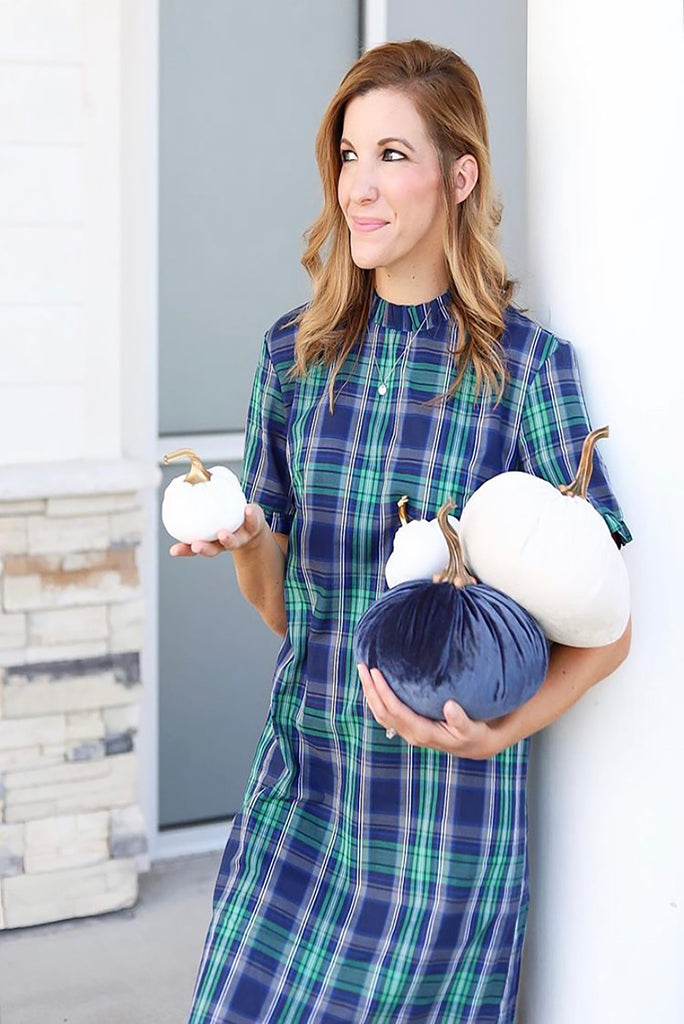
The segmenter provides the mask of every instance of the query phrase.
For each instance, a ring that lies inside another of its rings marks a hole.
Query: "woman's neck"
[[[403,274],[383,268],[376,268],[374,272],[374,286],[378,295],[387,302],[398,305],[416,305],[428,302],[440,295],[448,288],[448,277],[445,268],[430,268],[427,273],[425,268],[416,268]]]

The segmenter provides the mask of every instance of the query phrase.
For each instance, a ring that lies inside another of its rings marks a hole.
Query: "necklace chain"
[[[387,385],[393,374],[396,367],[405,357],[410,345],[425,325],[428,319],[430,311],[429,308],[421,324],[414,331],[410,332],[402,353],[398,357],[384,376],[381,375],[380,367],[373,352],[372,359],[377,371],[380,382],[377,387],[377,392],[383,397],[387,391]]]

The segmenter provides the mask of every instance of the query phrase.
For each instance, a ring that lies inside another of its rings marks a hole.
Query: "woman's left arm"
[[[393,729],[411,745],[427,747],[471,759],[486,759],[549,725],[571,707],[592,686],[612,673],[626,658],[630,648],[631,621],[622,636],[612,644],[597,648],[576,648],[553,644],[545,681],[535,696],[515,711],[489,722],[471,720],[459,705],[450,700],[444,707],[446,722],[436,722],[416,714],[396,697],[380,672],[361,664],[358,668],[366,699],[375,718],[385,729]]]

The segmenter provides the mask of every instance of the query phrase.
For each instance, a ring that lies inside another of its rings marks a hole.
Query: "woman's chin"
[[[378,258],[373,258],[372,256],[358,253],[352,253],[352,259],[354,263],[359,269],[368,270],[375,270],[380,266],[380,262]]]

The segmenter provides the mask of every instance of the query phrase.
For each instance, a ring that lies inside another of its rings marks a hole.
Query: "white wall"
[[[610,422],[612,437],[601,445],[635,540],[625,551],[633,587],[634,640],[631,657],[612,679],[599,684],[572,711],[535,741],[533,780],[533,901],[523,982],[523,1024],[673,1024],[684,1019],[684,877],[682,795],[684,788],[684,691],[679,640],[684,622],[681,425],[682,362],[683,196],[684,59],[681,0],[638,3],[633,0],[529,0],[528,180],[530,297],[539,318],[578,346],[594,424]]]
[[[91,458],[112,458],[121,455],[120,398],[120,289],[119,0],[4,0],[0,5],[0,346],[0,464]]]

